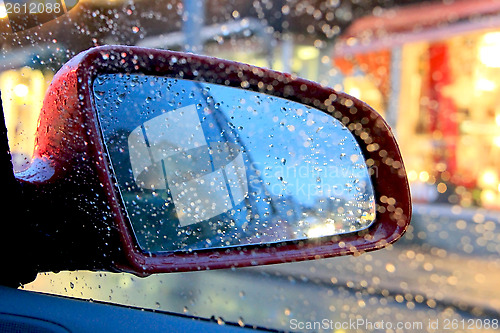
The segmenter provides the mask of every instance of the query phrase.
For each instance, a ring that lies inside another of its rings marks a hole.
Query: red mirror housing
[[[63,67],[54,78],[45,99],[39,123],[33,162],[28,170],[15,176],[22,184],[24,196],[29,202],[30,222],[37,231],[32,236],[40,249],[38,271],[80,269],[127,271],[140,276],[161,272],[201,270],[279,263],[363,253],[382,248],[400,238],[408,227],[411,215],[411,203],[409,187],[401,155],[392,132],[380,115],[365,103],[344,93],[291,75],[216,58],[176,52],[121,46],[106,46],[91,49],[78,55]],[[213,249],[159,253],[147,253],[139,247],[119,193],[103,140],[92,92],[92,84],[98,75],[111,73],[137,73],[207,82],[259,92],[295,101],[320,110],[336,118],[346,126],[359,144],[369,169],[375,193],[376,219],[370,227],[361,231],[309,240],[291,241]],[[50,217],[45,222],[38,217],[43,215]]]

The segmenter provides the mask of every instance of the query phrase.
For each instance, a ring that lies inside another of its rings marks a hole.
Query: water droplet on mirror
[[[97,98],[95,99],[101,100],[105,94],[105,92],[103,91],[96,91],[94,95]]]

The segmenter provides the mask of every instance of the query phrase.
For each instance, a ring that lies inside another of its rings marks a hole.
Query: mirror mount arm
[[[89,179],[89,165],[83,164],[78,165],[73,169],[63,172],[59,166],[54,165],[54,161],[34,159],[31,168],[22,173],[15,174],[16,180],[19,186],[22,205],[22,209],[25,213],[22,235],[29,241],[29,245],[24,252],[23,259],[25,265],[27,260],[37,264],[30,266],[38,273],[51,271],[74,270],[87,270],[116,271],[114,261],[120,261],[120,247],[117,231],[112,228],[106,227],[105,221],[110,218],[105,205],[102,201],[89,199],[89,193],[100,186],[93,182],[77,187],[70,181],[63,181],[67,179],[75,179],[80,174],[85,174],[84,178]],[[104,193],[94,192],[96,198],[105,197]],[[40,169],[47,173],[44,177],[40,175]],[[54,172],[57,181],[49,176]],[[56,171],[47,171],[55,167]]]

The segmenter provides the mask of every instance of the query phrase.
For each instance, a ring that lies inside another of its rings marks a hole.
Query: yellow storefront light
[[[497,188],[498,186],[498,176],[496,172],[490,169],[486,169],[482,174],[479,180],[480,184],[481,187],[486,188]]]
[[[316,47],[308,46],[302,46],[298,48],[297,53],[298,57],[302,60],[310,60],[318,58],[320,53],[318,49]]]
[[[497,55],[500,54],[500,32],[491,32],[485,34],[482,39],[481,43],[479,47],[479,58],[482,64],[488,67],[495,68],[500,68],[500,57]]]
[[[1,2],[0,5],[0,19],[4,19],[7,18],[8,14],[7,16],[7,11],[5,6],[3,2]]]
[[[29,89],[27,85],[20,83],[21,84],[17,84],[14,88],[14,94],[18,97],[22,98],[27,96],[29,92]]]
[[[485,205],[489,206],[496,203],[497,201],[497,195],[491,190],[485,190],[481,192],[481,200],[483,203],[483,205]]]
[[[38,116],[42,107],[43,99],[47,86],[47,82],[52,75],[48,73],[46,77],[42,71],[26,67],[5,71],[0,74],[0,89],[2,93],[2,98],[6,124],[8,132],[10,146],[14,161],[17,165],[16,167],[22,168],[22,164],[30,158],[34,147],[34,136],[36,131]]]
[[[417,180],[418,178],[418,172],[414,170],[410,170],[408,173],[408,178],[410,182],[413,182]]]
[[[351,87],[347,93],[352,96],[359,99],[361,98],[361,90],[357,87]]]
[[[494,136],[493,143],[496,147],[500,147],[500,136],[496,136],[495,138]]]
[[[419,180],[422,182],[426,182],[428,181],[430,177],[428,172],[427,171],[424,171],[420,172],[419,176]]]
[[[475,85],[477,90],[479,91],[483,91],[488,92],[495,91],[497,87],[496,83],[490,80],[484,78],[480,78],[476,81]]]

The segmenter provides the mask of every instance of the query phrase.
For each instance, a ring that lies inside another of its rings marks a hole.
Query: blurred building
[[[479,204],[486,207],[500,207],[500,3],[496,1],[480,0],[422,4],[390,9],[360,19],[351,25],[339,40],[334,50],[334,66],[340,68],[343,75],[343,88],[349,93],[366,101],[383,114],[394,129],[403,154],[415,201],[432,202],[446,202],[465,205]]]
[[[289,72],[347,92],[365,101],[382,114],[396,131],[412,186],[414,201],[458,203],[465,205],[478,204],[489,207],[500,207],[500,108],[497,103],[500,95],[500,2],[492,0],[419,2],[410,0],[351,1],[347,0],[330,1],[316,0],[308,2],[223,0],[187,1],[134,0],[82,0],[71,12],[42,26],[12,35],[1,35],[3,56],[0,60],[0,84],[12,149],[20,169],[31,154],[36,123],[45,91],[56,70],[78,52],[95,45],[124,44],[181,50],[185,49],[189,34],[198,31],[197,42],[202,46],[201,53]],[[185,8],[198,3],[205,5],[192,9],[204,13],[204,19],[190,21]],[[202,27],[189,32],[186,26],[195,21]],[[0,29],[7,19],[0,9]]]

